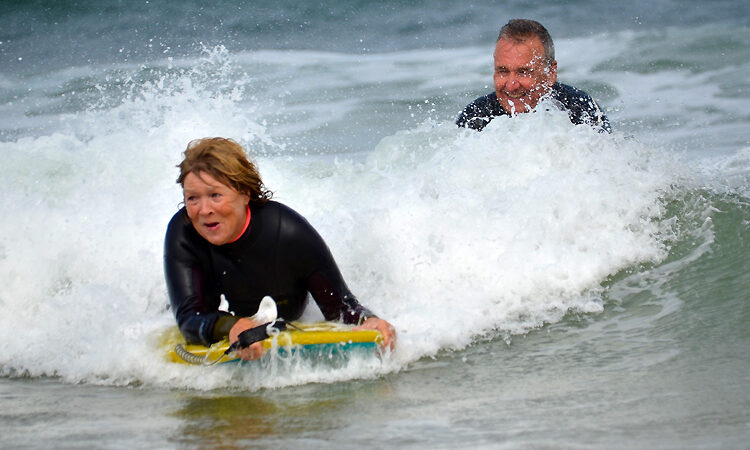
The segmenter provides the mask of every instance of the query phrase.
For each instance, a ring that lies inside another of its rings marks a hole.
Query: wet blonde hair
[[[207,173],[220,182],[242,194],[248,195],[251,203],[260,204],[264,203],[271,199],[273,193],[265,187],[256,166],[248,159],[242,146],[233,140],[219,137],[192,140],[187,146],[182,163],[177,166],[180,170],[180,174],[176,182],[184,187],[185,177],[190,173],[198,174],[202,172]]]

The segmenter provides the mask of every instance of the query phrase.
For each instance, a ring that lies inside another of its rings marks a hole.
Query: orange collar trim
[[[251,219],[251,211],[249,205],[246,205],[246,220],[242,230],[234,239],[229,242],[229,243],[233,243],[240,239],[241,236],[245,233],[249,226]]]

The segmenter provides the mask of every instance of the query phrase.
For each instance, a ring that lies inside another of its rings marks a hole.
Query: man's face
[[[544,57],[544,49],[540,38],[534,36],[520,42],[512,39],[502,38],[497,42],[494,54],[494,85],[497,98],[504,109],[511,114],[516,113],[527,112],[536,107],[541,97],[547,93],[557,80],[556,61],[547,66]]]

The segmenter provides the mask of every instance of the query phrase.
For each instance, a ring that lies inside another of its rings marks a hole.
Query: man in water
[[[513,19],[503,26],[499,34],[494,53],[494,92],[476,99],[463,110],[456,121],[456,125],[480,131],[494,118],[500,116],[510,116],[534,110],[542,98],[549,98],[562,109],[567,111],[571,122],[577,125],[584,123],[602,131],[611,132],[611,128],[608,120],[599,106],[588,94],[576,88],[557,82],[557,63],[555,59],[553,41],[544,26],[533,20]]]

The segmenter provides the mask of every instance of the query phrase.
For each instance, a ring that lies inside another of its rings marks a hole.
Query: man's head
[[[553,42],[547,30],[539,23],[533,20],[515,19],[510,21],[500,30],[494,54],[494,86],[497,97],[503,108],[510,113],[527,112],[536,107],[541,97],[548,93],[557,80],[557,63],[555,59]]]

